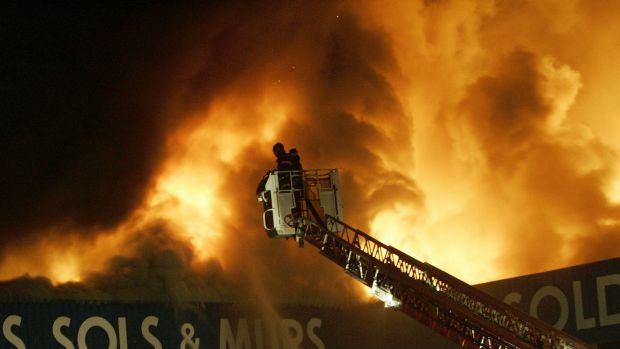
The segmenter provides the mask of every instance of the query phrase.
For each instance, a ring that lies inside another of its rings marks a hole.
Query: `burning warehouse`
[[[311,249],[266,239],[254,195],[257,181],[276,164],[270,147],[278,141],[298,148],[305,168],[339,168],[346,222],[403,251],[473,284],[619,257],[620,253],[620,177],[618,170],[619,129],[616,68],[620,54],[617,4],[582,1],[466,1],[419,1],[385,4],[371,1],[267,2],[238,2],[223,4],[84,5],[77,7],[3,5],[2,102],[2,208],[0,212],[0,274],[6,309],[21,304],[47,310],[48,302],[121,303],[131,307],[144,302],[241,304],[265,318],[294,319],[303,330],[305,347],[316,347],[329,319],[344,315],[289,315],[280,304],[340,308],[368,306],[368,291]],[[114,332],[120,347],[121,330],[157,335],[154,319],[137,323],[119,313],[86,322],[98,312],[50,312],[61,334],[79,348],[80,328],[97,325],[98,334]],[[17,338],[30,321],[22,315],[20,325],[4,311],[5,330]],[[257,322],[230,322],[235,336],[243,326],[256,333]],[[207,333],[183,334],[208,344]],[[372,325],[353,322],[360,330]],[[369,340],[368,347],[382,347]]]

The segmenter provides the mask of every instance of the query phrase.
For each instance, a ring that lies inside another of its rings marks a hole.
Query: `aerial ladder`
[[[257,189],[258,201],[263,203],[263,225],[270,238],[294,238],[302,247],[306,242],[319,249],[320,253],[343,268],[349,274],[370,288],[371,292],[388,307],[398,309],[465,348],[504,349],[529,348],[572,349],[594,348],[546,323],[492,297],[472,286],[427,263],[418,260],[391,246],[385,244],[366,233],[344,223],[338,170],[269,171],[261,180]]]

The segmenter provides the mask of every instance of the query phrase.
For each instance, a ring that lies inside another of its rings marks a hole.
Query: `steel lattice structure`
[[[465,348],[509,349],[522,348],[583,349],[592,347],[567,334],[504,303],[427,263],[421,262],[391,246],[386,245],[367,234],[346,224],[327,214],[324,222],[314,213],[308,213],[294,222],[301,238],[319,249],[322,254],[343,268],[348,273],[366,285],[389,296],[387,302]],[[308,209],[313,210],[310,203]]]

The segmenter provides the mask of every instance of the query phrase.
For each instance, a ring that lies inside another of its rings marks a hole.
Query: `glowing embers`
[[[55,283],[76,282],[81,280],[81,273],[80,260],[78,255],[70,252],[65,252],[63,258],[58,258],[51,261],[49,277]]]
[[[620,175],[619,177],[612,180],[610,185],[606,194],[607,194],[608,200],[612,203],[616,204],[620,204]]]
[[[192,122],[179,129],[169,140],[171,151],[165,167],[157,181],[149,199],[146,211],[154,218],[173,222],[181,233],[182,237],[190,241],[195,248],[198,259],[203,260],[213,257],[219,258],[219,250],[226,234],[231,228],[231,219],[235,215],[234,202],[238,199],[237,188],[231,186],[230,179],[239,169],[239,165],[258,143],[270,144],[285,120],[287,107],[280,102],[275,102],[279,98],[266,96],[258,99],[235,98],[231,96],[214,102],[212,106],[202,114],[196,115]],[[252,122],[247,121],[250,115]]]
[[[152,215],[154,219],[163,218],[171,222],[180,229],[181,234],[185,236],[196,248],[197,256],[203,260],[213,255],[213,251],[205,246],[213,246],[214,242],[219,241],[220,235],[221,219],[228,215],[228,210],[221,200],[218,202],[220,179],[209,174],[210,170],[200,171],[200,166],[178,166],[161,178],[157,189],[152,195],[149,204],[148,214]]]

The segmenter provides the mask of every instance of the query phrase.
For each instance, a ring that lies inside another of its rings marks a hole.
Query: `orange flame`
[[[114,231],[101,232],[94,241],[49,241],[7,254],[0,269],[0,279],[16,277],[27,272],[51,278],[56,283],[82,280],[87,273],[105,268],[105,260],[123,253],[123,245],[134,227],[159,218],[174,223],[180,236],[195,250],[196,263],[216,259],[232,269],[234,262],[223,255],[232,251],[231,235],[250,226],[260,233],[260,217],[244,212],[254,198],[249,184],[231,181],[260,175],[276,140],[300,149],[304,164],[322,168],[335,164],[343,173],[343,193],[353,200],[345,203],[347,216],[380,239],[472,283],[620,255],[620,249],[604,245],[620,245],[620,172],[618,165],[620,122],[617,117],[619,84],[612,72],[620,56],[620,48],[608,32],[617,32],[616,12],[591,3],[564,7],[563,2],[528,2],[518,9],[511,3],[407,1],[388,7],[372,2],[350,4],[352,21],[330,12],[320,19],[321,28],[301,20],[295,31],[288,21],[300,14],[274,15],[273,22],[288,29],[293,48],[279,47],[274,37],[268,37],[267,48],[241,78],[217,92],[204,109],[191,111],[191,120],[169,134],[168,155],[141,209]],[[247,249],[263,247],[250,238]]]

